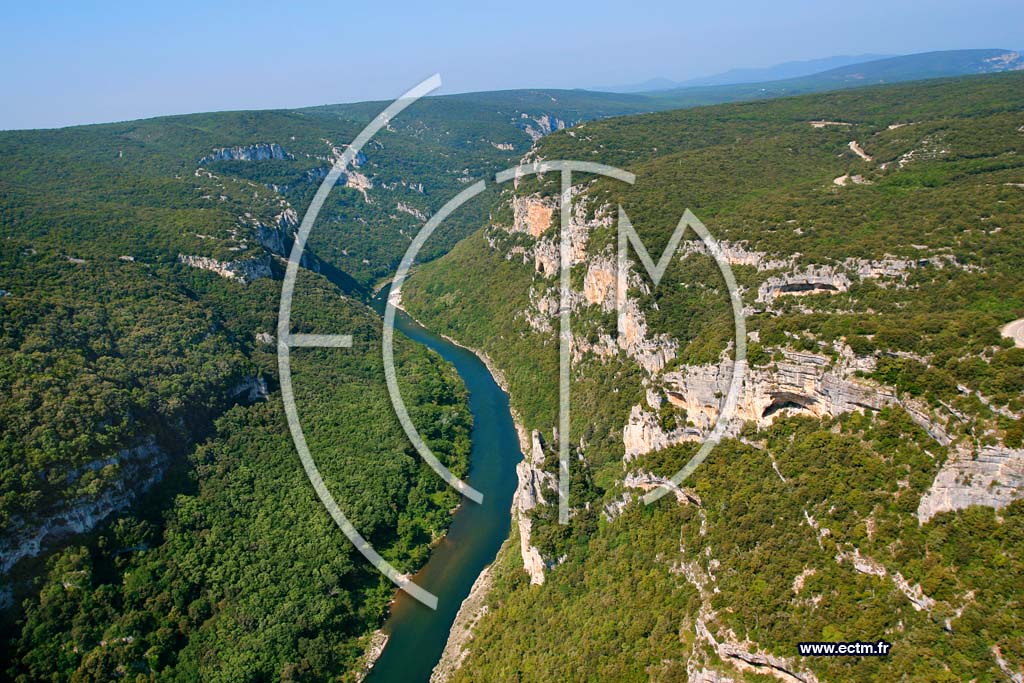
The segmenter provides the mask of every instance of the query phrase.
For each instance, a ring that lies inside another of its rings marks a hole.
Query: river
[[[458,610],[482,570],[491,562],[509,533],[511,518],[510,508],[517,481],[514,467],[522,458],[518,437],[509,408],[508,396],[498,385],[480,358],[473,353],[429,332],[399,309],[396,316],[396,328],[411,339],[434,350],[455,367],[469,391],[469,407],[473,417],[471,460],[468,482],[485,495],[481,505],[465,499],[454,515],[446,537],[435,546],[427,563],[413,578],[416,582],[439,597],[437,610],[430,609],[400,591],[382,630],[390,637],[385,650],[366,679],[366,683],[426,683],[443,650]],[[374,298],[374,307],[382,312],[387,291],[387,287]]]

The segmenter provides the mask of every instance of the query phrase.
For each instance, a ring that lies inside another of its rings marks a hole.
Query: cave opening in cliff
[[[767,418],[781,411],[788,410],[809,410],[815,402],[815,398],[788,392],[782,392],[772,395],[772,402],[762,411],[762,418]]]
[[[779,292],[784,293],[792,293],[801,294],[817,292],[838,292],[839,288],[829,283],[809,282],[797,282],[783,285],[779,288]]]

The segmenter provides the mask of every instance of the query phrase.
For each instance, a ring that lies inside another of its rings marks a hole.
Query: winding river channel
[[[396,316],[396,328],[411,339],[434,350],[455,367],[469,391],[469,407],[474,418],[469,482],[485,495],[481,505],[465,499],[454,515],[447,536],[435,546],[427,563],[413,578],[416,582],[438,596],[438,608],[431,610],[400,591],[383,628],[389,639],[383,653],[366,679],[367,683],[427,683],[441,655],[458,610],[482,570],[493,561],[498,550],[509,534],[511,500],[516,487],[515,467],[522,455],[507,396],[477,355],[430,332],[399,310]],[[374,299],[374,307],[382,313],[387,292],[386,288]]]

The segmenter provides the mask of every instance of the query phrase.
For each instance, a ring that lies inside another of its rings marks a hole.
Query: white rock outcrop
[[[1000,446],[982,446],[975,451],[962,447],[955,450],[936,476],[931,486],[921,499],[917,512],[918,520],[923,524],[940,512],[959,510],[974,505],[979,505],[1001,508],[1024,496],[1024,449],[1012,449]]]
[[[656,415],[647,411],[640,405],[634,405],[623,431],[623,441],[625,449],[624,459],[627,463],[637,456],[649,452],[661,450],[669,446],[688,440],[697,440],[700,436],[700,430],[682,428],[668,432],[662,429]]]
[[[396,203],[396,210],[414,217],[415,218],[420,221],[426,221],[427,217],[423,212],[415,208],[400,201]]]
[[[513,514],[518,527],[520,542],[520,550],[525,569],[529,575],[531,584],[539,585],[545,582],[545,564],[539,550],[531,544],[532,521],[527,513],[540,504],[545,504],[544,487],[553,488],[557,486],[554,476],[542,470],[544,458],[543,442],[540,433],[536,430],[531,433],[531,443],[528,455],[516,467],[518,485],[513,497]]]
[[[178,263],[195,268],[211,271],[225,278],[239,281],[244,284],[260,278],[272,276],[271,259],[266,257],[233,261],[222,261],[203,256],[178,254]]]
[[[819,417],[834,416],[864,408],[876,410],[897,401],[892,389],[853,376],[863,366],[853,361],[843,361],[833,366],[826,356],[785,350],[781,361],[768,368],[748,368],[737,402],[736,417],[728,433],[735,433],[744,421],[750,420],[762,425],[770,424],[775,414],[783,412],[801,412]],[[717,419],[732,377],[733,361],[726,360],[716,365],[690,366],[664,375],[667,400],[686,411],[689,419],[701,433],[711,428]]]
[[[672,492],[678,503],[701,506],[702,502],[699,496],[693,491],[680,487],[667,478],[658,476],[648,472],[631,472],[625,477],[624,484],[626,488],[638,489],[646,493],[656,489],[665,488]]]
[[[564,129],[575,124],[561,119],[555,116],[545,114],[536,116],[532,116],[526,113],[521,113],[519,120],[513,121],[530,136],[531,140],[535,142],[541,138],[555,131]]]
[[[214,161],[253,161],[294,159],[293,155],[287,152],[277,143],[257,143],[254,144],[220,148],[215,148],[212,153],[202,158],[199,163],[208,163]]]
[[[781,295],[805,295],[819,293],[833,293],[846,291],[850,285],[850,281],[846,274],[832,267],[826,266],[813,266],[798,272],[769,278],[759,287],[757,301],[761,303],[769,302]]]
[[[836,554],[835,561],[840,564],[847,562],[851,564],[854,570],[862,574],[883,578],[889,577],[895,587],[909,600],[916,611],[929,611],[935,607],[935,600],[925,594],[919,584],[910,585],[899,571],[891,572],[883,565],[875,559],[861,554],[859,548],[855,548],[851,551],[841,551]]]
[[[649,336],[645,316],[634,299],[627,299],[623,312],[619,319],[617,343],[627,356],[633,359],[649,373],[654,374],[661,372],[669,362],[675,358],[678,352],[678,343],[666,334]]]
[[[730,266],[746,266],[755,267],[759,271],[780,270],[793,266],[793,257],[784,258],[749,249],[747,242],[731,242],[725,240],[718,242],[723,257]],[[679,251],[686,255],[696,254],[708,257],[712,256],[702,240],[683,240],[679,246]]]
[[[486,599],[492,584],[491,565],[483,570],[474,583],[468,596],[462,603],[449,633],[448,639],[439,661],[431,673],[430,683],[446,683],[460,667],[470,653],[469,646],[474,636],[474,631],[478,623],[489,611]]]
[[[51,513],[42,514],[35,520],[14,519],[0,538],[0,574],[5,574],[20,560],[37,555],[58,541],[70,535],[89,532],[111,514],[123,509],[162,478],[170,458],[169,454],[159,448],[153,440],[148,440],[137,446],[120,450],[111,457],[88,464],[68,474],[69,480],[73,480],[89,469],[96,471],[112,466],[118,467],[117,478],[108,484],[98,496],[57,503]]]

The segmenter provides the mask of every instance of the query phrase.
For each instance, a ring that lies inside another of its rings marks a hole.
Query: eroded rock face
[[[269,395],[269,390],[265,379],[261,376],[247,376],[232,388],[229,393],[233,398],[251,403],[267,399]]]
[[[736,418],[728,433],[734,434],[745,420],[751,420],[763,426],[771,423],[777,413],[800,412],[818,417],[833,416],[864,408],[877,410],[896,401],[895,393],[890,389],[855,377],[854,373],[863,367],[858,363],[844,361],[832,367],[828,358],[816,354],[784,351],[784,360],[775,363],[773,367],[748,369],[737,403]],[[731,359],[717,365],[691,366],[665,375],[666,397],[673,404],[686,410],[689,420],[702,432],[711,428],[717,419],[732,377],[733,365]]]
[[[959,448],[945,463],[919,504],[917,515],[920,522],[924,523],[940,512],[959,510],[974,505],[981,505],[997,508],[1001,508],[1024,496],[1024,449],[1011,449],[1000,446],[983,446],[974,453],[968,448]]]
[[[60,502],[54,506],[52,513],[42,515],[36,520],[13,519],[9,529],[4,530],[0,544],[0,574],[5,574],[21,559],[35,556],[61,539],[72,535],[90,531],[111,514],[123,509],[162,478],[170,457],[151,440],[134,447],[121,450],[111,457],[88,464],[68,474],[69,479],[77,478],[86,470],[99,470],[109,466],[118,466],[119,470],[117,479],[105,488],[102,494],[94,498]]]
[[[515,232],[523,232],[537,238],[544,234],[551,226],[552,218],[556,208],[554,201],[533,197],[517,197],[512,202],[514,221],[511,229]]]
[[[541,469],[544,459],[543,442],[539,431],[534,430],[531,435],[531,445],[528,456],[516,466],[518,485],[513,500],[513,511],[518,527],[520,539],[520,549],[525,569],[529,575],[531,584],[539,585],[545,582],[545,564],[539,550],[531,544],[532,522],[527,513],[540,504],[547,504],[544,495],[544,488],[557,486],[553,475],[545,472]]]
[[[583,296],[588,305],[599,305],[603,310],[608,311],[614,310],[615,304],[617,273],[616,263],[608,257],[601,257],[590,262],[584,279]]]
[[[667,334],[652,335],[637,301],[627,296],[617,330],[588,329],[573,337],[571,353],[572,362],[605,361],[621,353],[642,367],[659,395],[687,413],[689,423],[669,431],[661,428],[654,402],[634,407],[623,429],[625,460],[678,443],[706,438],[722,411],[733,373],[732,361],[724,360],[714,365],[684,367],[665,374],[665,370],[678,354],[678,343]],[[784,358],[768,367],[750,368],[737,399],[736,414],[722,436],[735,436],[747,420],[766,427],[780,414],[803,414],[815,417],[834,417],[856,410],[899,406],[936,441],[946,447],[955,440],[948,431],[949,418],[916,400],[897,396],[894,390],[858,376],[875,370],[874,357],[857,357],[847,345],[838,343],[839,359],[781,348]],[[719,243],[727,263],[754,268],[770,276],[758,288],[754,309],[769,310],[779,297],[848,291],[853,282],[872,279],[884,286],[905,286],[912,271],[923,268],[973,268],[959,262],[949,253],[923,253],[919,259],[885,255],[877,259],[846,258],[829,265],[797,267],[795,257],[780,257],[752,250],[746,243]],[[1005,449],[982,449],[977,459],[958,457],[946,465],[921,503],[919,517],[923,522],[939,511],[963,508],[974,503],[999,507],[1024,494],[1020,454]],[[532,264],[539,276],[549,281],[546,287],[530,293],[530,308],[522,313],[533,330],[549,334],[558,328],[559,295],[556,277],[561,269],[556,200],[534,196],[513,198],[514,225],[492,228],[532,236],[536,241],[518,240],[504,256]],[[572,265],[585,265],[582,287],[570,293],[569,303],[574,313],[595,306],[607,313],[615,311],[619,275],[612,245],[597,254],[587,254],[587,241],[594,228],[613,224],[608,207],[587,216],[585,196],[574,188],[574,217],[570,224]],[[690,239],[681,244],[681,257],[710,256],[704,243]],[[623,276],[631,291],[647,292],[648,284],[629,270]],[[542,562],[523,545],[524,560],[541,570]],[[610,518],[619,513],[625,500],[605,510]],[[492,248],[498,248],[498,238],[488,238]],[[524,468],[523,481],[532,475]],[[520,524],[528,533],[528,521]]]
[[[695,668],[687,671],[688,679],[688,683],[734,683],[735,679],[727,676],[719,672],[710,669],[700,668]]]
[[[625,309],[619,317],[617,344],[628,356],[633,359],[651,375],[659,373],[678,354],[678,344],[674,339],[664,334],[648,337],[648,330],[645,317],[634,299],[627,299]]]
[[[426,221],[427,217],[419,210],[400,201],[396,203],[396,210],[408,214],[421,221]]]
[[[857,377],[855,373],[874,370],[874,359],[856,357],[846,347],[839,361],[833,364],[829,358],[815,354],[783,350],[784,359],[769,367],[748,369],[738,395],[734,417],[723,432],[723,436],[735,436],[745,422],[750,421],[762,427],[770,425],[779,414],[802,414],[817,417],[834,417],[861,409],[880,410],[886,406],[897,405],[906,410],[911,419],[943,446],[952,441],[942,420],[916,400],[898,398],[891,388]],[[733,360],[723,360],[718,365],[688,366],[661,376],[665,400],[686,411],[688,425],[669,432],[661,429],[656,416],[639,405],[634,407],[623,431],[626,461],[638,455],[686,441],[697,441],[705,438],[714,427],[723,408],[732,378]]]
[[[329,157],[325,159],[335,164],[340,164],[348,147],[348,144],[340,146],[331,145],[331,153]],[[356,168],[364,166],[367,162],[367,158],[364,152],[360,149],[353,157],[349,165]]]
[[[750,250],[746,242],[731,242],[723,240],[719,242],[723,257],[730,266],[738,265],[756,267],[759,271],[780,270],[791,267],[794,259],[776,257],[763,252]],[[679,251],[685,255],[696,254],[710,257],[710,252],[702,240],[686,240],[680,243]]]
[[[554,277],[558,275],[560,270],[560,248],[558,244],[555,240],[542,240],[535,247],[533,251],[534,257],[534,266],[537,272],[544,277]]]
[[[244,284],[263,277],[272,277],[271,261],[269,257],[264,257],[233,261],[220,261],[209,257],[179,254],[178,262],[188,266],[213,272],[225,278],[239,281]]]
[[[665,488],[672,492],[678,503],[702,506],[702,501],[694,491],[679,487],[667,478],[658,476],[648,472],[631,472],[625,477],[624,484],[626,488],[638,489],[646,493],[656,489]]]
[[[211,154],[202,158],[200,163],[208,163],[214,161],[253,161],[294,159],[294,156],[286,152],[278,143],[257,143],[248,145],[220,148],[215,148]]]
[[[700,431],[694,430],[678,429],[668,432],[662,429],[656,415],[647,411],[640,405],[634,405],[626,425],[623,430],[623,439],[625,450],[624,459],[627,463],[637,456],[649,452],[661,450],[669,446],[687,440],[694,440],[700,437]]]
[[[557,130],[561,130],[574,125],[574,123],[565,121],[557,117],[546,114],[534,116],[524,113],[520,113],[520,118],[516,123],[521,128],[530,136],[531,140],[535,142],[541,138]]]
[[[743,643],[722,642],[718,644],[717,651],[719,657],[725,661],[729,661],[742,671],[747,671],[770,675],[787,683],[818,683],[819,679],[811,672],[801,670],[793,663],[784,658],[765,652],[754,650],[748,645]]]
[[[460,667],[470,653],[469,646],[474,636],[474,631],[478,623],[489,611],[485,600],[492,584],[491,565],[483,570],[474,583],[469,594],[460,606],[441,657],[431,674],[430,683],[446,683]]]
[[[262,222],[256,222],[256,239],[263,247],[275,254],[286,256],[294,233],[299,224],[298,216],[294,209],[288,207],[274,217],[273,223],[269,225]]]
[[[781,295],[804,295],[818,293],[833,293],[847,291],[850,285],[850,280],[845,274],[831,267],[823,266],[814,266],[795,273],[770,278],[761,285],[758,291],[757,301],[761,303],[769,302]]]

